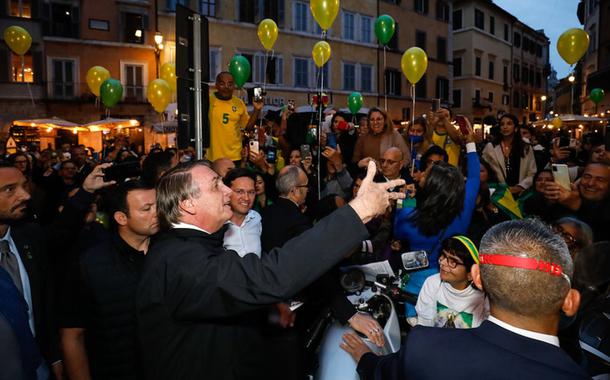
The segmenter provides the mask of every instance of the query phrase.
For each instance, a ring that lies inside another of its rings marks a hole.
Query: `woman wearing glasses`
[[[473,286],[470,271],[471,267],[478,262],[478,252],[472,241],[465,236],[457,235],[444,240],[441,246],[441,252],[438,259],[440,270],[438,274],[428,277],[423,286],[416,305],[417,319],[417,325],[450,328],[469,328],[478,327],[487,317],[489,313],[489,305],[484,293]]]

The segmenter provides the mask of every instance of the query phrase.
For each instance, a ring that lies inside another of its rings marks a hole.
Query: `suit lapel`
[[[33,248],[31,244],[28,240],[23,231],[19,228],[11,228],[11,236],[16,247],[17,247],[18,253],[31,281],[35,278],[36,266],[33,253]]]
[[[503,153],[501,144],[500,144],[496,146],[495,145],[494,150],[496,157],[497,162],[498,162],[501,169],[504,177],[504,181],[506,181],[507,174],[506,173],[506,169],[504,155]]]

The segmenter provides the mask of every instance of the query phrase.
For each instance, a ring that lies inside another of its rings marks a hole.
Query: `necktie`
[[[0,267],[7,271],[12,278],[15,284],[19,291],[23,294],[22,284],[21,279],[17,257],[11,251],[7,240],[2,240],[0,243]]]

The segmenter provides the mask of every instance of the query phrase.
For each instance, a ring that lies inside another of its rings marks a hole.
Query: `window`
[[[211,81],[214,81],[216,77],[221,70],[221,52],[219,48],[210,48],[209,53],[209,77]]]
[[[442,37],[438,37],[437,40],[437,59],[442,62],[446,62],[447,60],[447,43],[446,39]]]
[[[360,16],[361,24],[360,31],[361,29],[361,39],[360,37],[361,42],[367,43],[371,43],[372,41],[372,27],[371,29],[372,22],[372,18],[368,16]]]
[[[505,41],[509,41],[509,26],[508,24],[504,24],[504,39]]]
[[[523,50],[528,51],[529,49],[529,45],[530,39],[525,36],[523,36],[522,40],[522,44]]]
[[[343,63],[343,75],[342,84],[343,90],[353,91],[355,90],[356,76],[356,71],[355,64],[351,63]]]
[[[398,35],[400,34],[399,31],[399,25],[396,21],[395,26],[395,32],[394,34],[388,43],[388,48],[394,50],[398,50]]]
[[[200,14],[206,16],[211,17],[215,17],[216,15],[216,0],[200,0],[199,3],[199,8]]]
[[[17,17],[27,18],[31,18],[31,0],[10,0],[10,16]],[[4,2],[2,6],[6,6]]]
[[[485,26],[484,19],[484,15],[483,11],[480,10],[475,8],[475,14],[474,12],[475,18],[475,27],[481,29],[481,30],[485,30],[484,24]]]
[[[90,19],[89,20],[89,29],[94,30],[109,31],[109,22],[108,20]]]
[[[447,78],[442,77],[438,77],[437,79],[436,88],[436,98],[440,98],[443,103],[447,103],[449,100],[449,82]]]
[[[490,33],[493,35],[495,35],[495,17],[491,16],[490,17]]]
[[[414,0],[414,11],[421,14],[427,15],[429,10],[429,0]]]
[[[420,80],[420,81],[415,84],[415,92],[416,98],[427,98],[427,76],[425,73]]]
[[[386,90],[388,95],[401,95],[401,74],[398,70],[392,69],[386,69],[385,77],[386,83]]]
[[[536,46],[536,54],[538,58],[541,58],[542,56],[542,45],[538,44]]]
[[[520,80],[520,74],[519,76],[520,71],[520,67],[518,63],[514,63],[513,66],[513,78],[515,82],[519,82]]]
[[[355,34],[354,32],[355,28],[354,21],[355,17],[353,13],[345,12],[343,12],[343,17],[342,28],[343,32],[342,35],[343,39],[350,40],[354,40],[355,38]]]
[[[309,71],[308,73],[309,60],[304,58],[294,58],[294,86],[296,87],[305,88],[309,87]]]
[[[505,94],[503,95],[502,96],[502,105],[509,105],[510,103],[509,95]]]
[[[166,3],[166,10],[168,11],[175,12],[176,8],[176,5],[179,4],[183,5],[188,6],[189,1],[187,0],[167,0]]]
[[[481,76],[481,57],[477,56],[476,58],[475,56],[475,75],[477,76]]]
[[[253,76],[255,71],[254,67],[254,55],[252,54],[242,53],[241,55],[247,59],[250,64],[251,70],[250,74],[246,82],[252,82],[253,80]]]
[[[74,97],[74,76],[75,62],[72,60],[61,60],[57,59],[52,61],[52,74],[51,79],[53,92],[52,96],[55,98],[70,98]]]
[[[448,4],[444,1],[438,0],[436,4],[436,17],[437,19],[448,23],[449,21],[450,14],[449,13],[449,8]]]
[[[370,65],[360,65],[360,90],[363,92],[373,92],[373,67]]]
[[[529,82],[531,86],[534,86],[535,84],[535,73],[533,68],[531,67],[530,67],[528,75],[529,75]]]
[[[513,45],[518,48],[521,46],[521,35],[519,33],[515,32],[514,34],[513,41]]]
[[[520,106],[519,98],[520,99],[519,93],[518,91],[514,91],[513,94],[513,107],[515,108],[519,108]]]
[[[330,84],[329,75],[329,69],[331,65],[331,61],[330,60],[324,65],[322,69],[317,68],[314,64],[312,60],[310,60],[311,64],[315,71],[317,76],[316,78],[316,82],[315,87],[319,89],[322,83],[323,87],[327,89],[329,88],[329,82]]]
[[[480,95],[480,91],[479,89],[475,89],[474,99],[474,103],[478,105],[480,104],[481,97]]]
[[[506,85],[508,84],[508,67],[509,66],[505,65],[503,67],[503,84]]]
[[[494,61],[489,60],[488,70],[488,79],[493,80],[495,80],[495,72],[494,74],[495,69],[495,65]]]
[[[415,37],[415,45],[420,48],[426,51],[426,32],[422,31],[416,30]]]
[[[255,83],[262,83],[266,82],[266,74],[265,55],[259,54],[253,55],[252,74],[252,81]]]
[[[529,71],[527,67],[528,66],[523,65],[521,69],[521,77],[524,84],[527,84],[529,79],[528,77],[528,73]]]
[[[588,33],[590,38],[590,42],[589,47],[588,49],[589,53],[593,52],[597,50],[597,43],[596,38],[597,36],[596,25],[592,25],[589,30]]]
[[[283,84],[283,58],[277,55],[273,57],[269,57],[267,64],[266,71],[267,78],[267,83],[279,85]]]
[[[56,3],[50,2],[52,3],[43,3],[44,34],[58,37],[79,38],[79,23],[80,19],[78,6],[71,6],[70,4]]]
[[[144,92],[143,77],[144,65],[138,65],[128,64],[124,66],[124,78],[125,98],[130,100],[143,101],[144,99]]]
[[[20,56],[11,52],[11,82],[22,82],[33,83],[34,81],[33,60],[31,52],[27,52],[24,56],[23,67],[22,66],[22,61]]]
[[[488,94],[488,98],[487,100],[491,103],[493,104],[494,100],[494,94],[493,92],[489,92]]]
[[[462,101],[461,96],[461,91],[460,89],[456,89],[454,90],[453,91],[453,107],[456,108],[461,108]]]
[[[135,13],[121,12],[122,38],[122,42],[132,43],[137,44],[143,44],[145,41],[145,32],[148,28],[148,17],[145,15]]]
[[[462,29],[462,10],[460,9],[453,11],[453,30],[457,30]]]
[[[293,29],[297,31],[308,32],[308,14],[309,10],[307,4],[302,2],[294,2],[294,16]]]
[[[538,71],[535,75],[535,84],[537,88],[542,88],[542,73]]]
[[[239,0],[238,7],[239,22],[254,23],[256,19],[256,4],[257,0]]]
[[[457,77],[462,76],[462,58],[460,57],[454,57],[453,62],[453,73],[454,77]]]

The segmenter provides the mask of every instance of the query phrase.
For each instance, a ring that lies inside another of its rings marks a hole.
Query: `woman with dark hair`
[[[529,145],[524,143],[518,130],[518,121],[515,115],[507,114],[502,115],[499,122],[500,133],[493,141],[487,144],[483,151],[482,156],[492,167],[496,174],[500,183],[508,184],[510,192],[514,195],[519,195],[524,191],[530,188],[532,184],[534,175],[537,169],[533,151]]]
[[[341,152],[344,162],[351,163],[358,135],[352,125],[348,123],[344,114],[337,112],[331,118],[330,126],[331,132],[335,135],[335,140]],[[331,146],[331,148],[336,149],[336,147]],[[327,143],[328,141],[328,135],[327,137]]]
[[[544,190],[547,183],[555,182],[551,169],[543,169],[536,173],[533,180],[533,185],[520,199],[521,206],[523,214],[527,217],[532,216],[537,217],[549,223],[556,219],[552,213],[553,205],[548,199],[544,197]]]
[[[418,294],[423,283],[428,276],[438,273],[439,268],[437,263],[441,242],[448,236],[466,233],[471,220],[479,188],[480,178],[479,172],[480,164],[474,141],[474,134],[468,122],[469,133],[466,137],[468,175],[466,183],[462,174],[458,168],[442,161],[429,166],[425,171],[416,195],[416,206],[399,208],[396,214],[394,232],[395,238],[408,241],[411,251],[420,250],[426,250],[429,254],[430,268],[411,273],[410,279],[407,285],[407,291]],[[407,305],[407,316],[415,316],[415,310]]]
[[[415,170],[426,170],[420,168],[420,161],[422,157],[427,151],[429,147],[433,144],[430,137],[431,133],[428,132],[427,122],[425,118],[419,117],[414,120],[413,124],[409,126],[404,137],[409,145],[412,155],[411,157],[413,165],[415,165]]]
[[[408,147],[400,133],[395,131],[386,112],[380,108],[374,107],[370,109],[368,116],[369,118],[369,133],[358,138],[352,159],[352,162],[357,163],[360,168],[368,167],[368,163],[371,159],[379,161],[384,152],[391,147],[396,147],[401,150],[404,158],[404,167],[409,166],[411,154]]]
[[[473,265],[478,263],[478,251],[473,242],[465,236],[459,235],[445,239],[442,243],[438,263],[440,267],[440,272],[427,278],[419,295],[416,307],[418,325],[448,328],[472,328],[477,327],[489,316],[489,305],[484,293],[473,286],[470,271]]]

